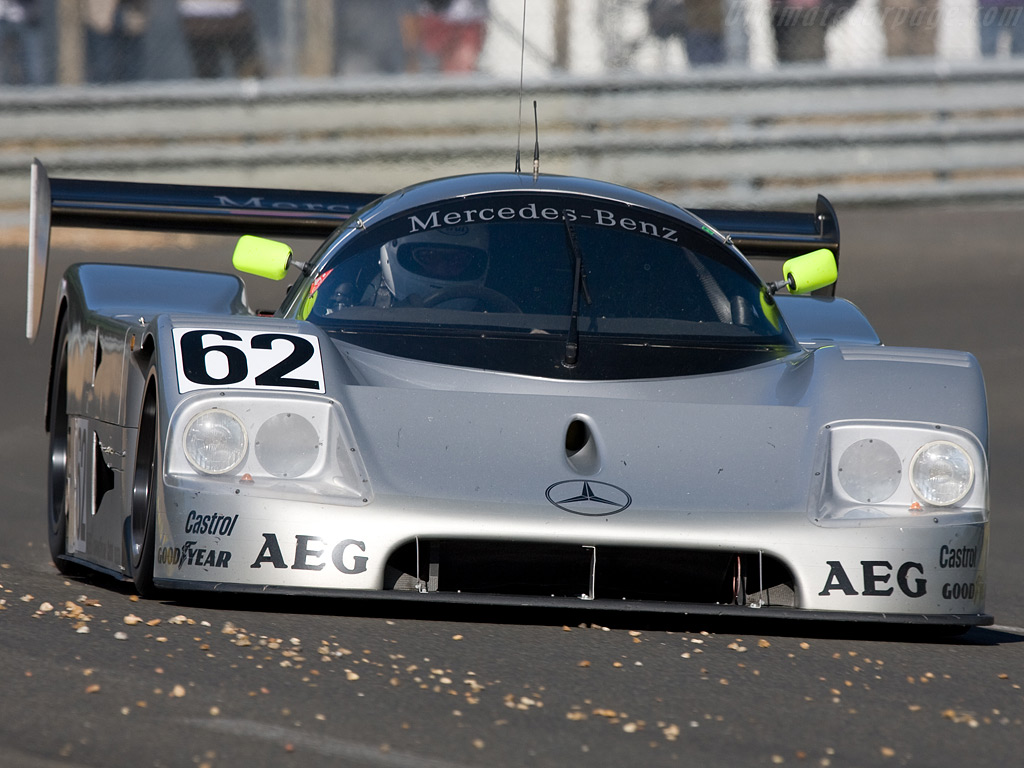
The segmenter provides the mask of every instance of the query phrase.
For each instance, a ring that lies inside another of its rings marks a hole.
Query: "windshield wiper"
[[[564,222],[571,253],[570,260],[574,272],[572,304],[570,315],[569,329],[567,334],[563,367],[574,367],[578,362],[579,343],[578,320],[580,296],[582,294],[588,306],[592,303],[587,287],[585,274],[583,272],[583,258],[574,227],[567,217]]]

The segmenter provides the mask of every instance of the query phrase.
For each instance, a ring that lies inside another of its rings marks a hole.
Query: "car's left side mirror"
[[[233,265],[237,270],[275,280],[283,280],[291,262],[292,250],[288,244],[252,235],[245,235],[240,238],[234,250],[232,261]]]
[[[788,260],[783,265],[784,279],[770,284],[771,292],[775,293],[785,287],[790,294],[800,295],[807,294],[828,286],[836,282],[838,275],[837,263],[832,250],[822,248]]]

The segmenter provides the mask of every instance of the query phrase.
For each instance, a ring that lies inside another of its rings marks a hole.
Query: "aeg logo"
[[[297,570],[305,570],[320,571],[326,566],[326,562],[318,562],[325,554],[327,550],[322,546],[326,541],[318,536],[296,535],[293,558],[290,567],[286,562],[276,535],[271,533],[263,533],[264,543],[251,568],[260,568],[267,563],[278,569],[290,568]],[[367,571],[368,557],[361,555],[349,556],[349,549],[353,547],[362,552],[366,551],[365,542],[347,538],[335,545],[330,554],[330,560],[337,570],[345,574],[357,574]]]
[[[848,596],[888,596],[893,594],[894,586],[879,586],[888,584],[892,576],[893,567],[889,561],[861,561],[862,589],[858,590],[839,561],[827,561],[830,571],[823,589],[818,596],[828,596],[834,591],[839,590]],[[903,594],[911,598],[920,598],[927,593],[927,579],[921,578],[925,572],[921,563],[905,562],[896,569],[896,585]],[[914,572],[920,575],[916,578],[911,578]]]

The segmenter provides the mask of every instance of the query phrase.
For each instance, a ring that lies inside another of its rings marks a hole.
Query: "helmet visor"
[[[422,242],[420,243],[404,243],[399,246],[397,253],[397,260],[401,267],[413,274],[433,279],[456,282],[480,280],[485,274],[487,263],[486,251],[471,246]]]

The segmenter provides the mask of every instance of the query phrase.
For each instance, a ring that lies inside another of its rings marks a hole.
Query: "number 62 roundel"
[[[183,393],[203,388],[268,389],[316,392],[325,392],[323,368],[318,338],[314,335],[266,331],[173,328],[173,333],[179,392]]]

